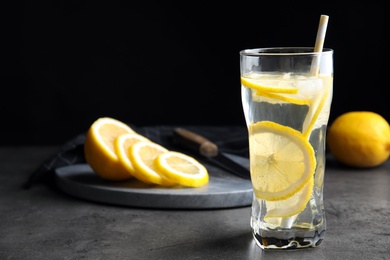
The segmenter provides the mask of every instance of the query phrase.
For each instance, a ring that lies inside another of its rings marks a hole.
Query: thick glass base
[[[258,246],[265,250],[296,249],[312,247],[316,247],[320,245],[323,239],[325,233],[325,229],[314,230],[316,231],[298,230],[282,230],[274,231],[262,230],[258,230],[258,232],[253,232],[253,236]]]

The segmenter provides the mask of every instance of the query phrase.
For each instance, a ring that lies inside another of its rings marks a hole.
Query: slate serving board
[[[79,198],[104,203],[126,206],[149,208],[182,209],[207,209],[241,207],[251,205],[253,196],[252,181],[238,177],[206,163],[203,163],[208,170],[210,179],[208,184],[204,186],[196,188],[186,187],[180,185],[172,187],[163,187],[156,185],[147,185],[135,179],[127,180],[129,181],[111,182],[102,180],[95,174],[88,164],[79,164],[61,167],[55,170],[56,180],[57,186],[64,192]],[[231,155],[232,158],[246,167],[249,167],[249,160],[245,158]]]

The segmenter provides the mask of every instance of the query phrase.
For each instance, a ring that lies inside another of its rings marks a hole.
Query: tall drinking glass
[[[320,53],[309,47],[285,47],[283,48],[263,48],[243,50],[240,53],[240,62],[242,105],[248,130],[249,142],[251,179],[254,192],[250,223],[255,241],[263,249],[285,249],[315,247],[321,244],[326,230],[326,223],[323,199],[323,192],[325,164],[326,133],[333,93],[333,50],[324,48]]]

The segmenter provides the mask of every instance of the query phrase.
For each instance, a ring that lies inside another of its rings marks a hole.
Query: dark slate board
[[[241,207],[251,205],[253,194],[252,186],[250,180],[244,179],[233,175],[211,165],[204,163],[209,172],[209,183],[203,187],[194,188],[181,186],[167,187],[163,187],[156,185],[147,185],[135,179],[126,181],[114,182],[105,181],[99,178],[87,164],[78,164],[57,168],[55,172],[57,185],[64,192],[76,197],[92,201],[125,206],[148,208],[183,209],[207,209]],[[234,159],[247,167],[249,166],[249,162],[246,158],[234,156]]]

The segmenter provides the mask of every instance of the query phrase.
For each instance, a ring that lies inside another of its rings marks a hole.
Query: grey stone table
[[[56,151],[58,147],[0,147],[0,259],[176,259],[329,259],[390,259],[390,161],[379,167],[369,170],[359,170],[342,167],[330,159],[327,163],[324,195],[328,228],[324,241],[318,248],[278,252],[263,251],[253,242],[249,224],[250,206],[223,209],[179,210],[153,209],[119,206],[89,201],[70,196],[57,188],[38,183],[29,189],[22,188],[29,175],[35,169],[47,158]]]

